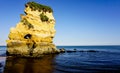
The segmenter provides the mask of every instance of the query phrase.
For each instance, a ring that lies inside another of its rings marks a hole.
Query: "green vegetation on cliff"
[[[44,13],[40,14],[40,17],[43,22],[45,22],[49,20],[49,18],[45,15],[43,14]]]
[[[27,19],[23,19],[20,21],[24,23],[22,24],[28,26],[28,29],[34,28],[35,27],[26,20]]]
[[[28,2],[25,6],[27,7],[28,6],[33,10],[40,10],[38,11],[44,10],[42,11],[47,12],[48,11],[49,12],[53,12],[53,10],[48,6],[44,6],[46,5],[39,4],[35,2]]]

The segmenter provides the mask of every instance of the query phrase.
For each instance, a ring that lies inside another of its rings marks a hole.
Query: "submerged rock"
[[[55,24],[55,20],[53,16],[53,11],[50,7],[33,2],[27,2],[29,3],[25,4],[25,11],[24,9],[25,15],[23,14],[21,14],[21,18],[20,22],[16,25],[16,27],[10,29],[9,38],[7,41],[7,48],[8,46],[7,53],[9,55],[13,55],[28,56],[39,57],[40,55],[54,53],[58,53],[59,51],[56,47],[52,42],[53,42],[54,34],[55,36],[56,30],[54,28]]]

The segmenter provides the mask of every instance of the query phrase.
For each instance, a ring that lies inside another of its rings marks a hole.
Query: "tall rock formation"
[[[16,26],[15,28],[11,28],[10,30],[9,37],[8,35],[9,39],[8,41],[7,39],[7,48],[8,46],[7,51],[8,55],[16,55],[30,57],[38,57],[45,54],[56,53],[60,51],[58,50],[57,50],[56,46],[52,43],[53,41],[53,39],[55,35],[56,30],[54,28],[55,24],[55,20],[52,13],[53,13],[53,11],[50,7],[36,3],[37,2],[27,2],[29,3],[25,4],[25,11],[24,9],[25,15],[23,14],[19,15],[21,16],[21,20],[20,21]]]

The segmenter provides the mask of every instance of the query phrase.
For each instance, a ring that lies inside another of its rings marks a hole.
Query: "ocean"
[[[6,48],[5,46],[1,46],[0,49],[0,73],[120,73],[120,46],[57,46],[58,49],[63,48],[67,50],[65,53],[62,53],[54,55],[49,55],[42,58],[26,58],[10,57],[6,57]]]

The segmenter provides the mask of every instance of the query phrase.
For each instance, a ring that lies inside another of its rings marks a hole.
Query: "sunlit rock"
[[[59,51],[53,43],[53,39],[55,35],[56,31],[54,28],[55,24],[55,20],[53,16],[53,11],[50,7],[33,2],[27,2],[29,3],[25,4],[25,11],[24,9],[25,14],[21,14],[20,16],[21,18],[20,22],[16,25],[17,26],[10,29],[9,37],[8,35],[9,39],[7,41],[7,48],[8,46],[7,53],[8,55],[12,55],[27,56],[39,57],[40,55],[54,53],[58,53]]]

